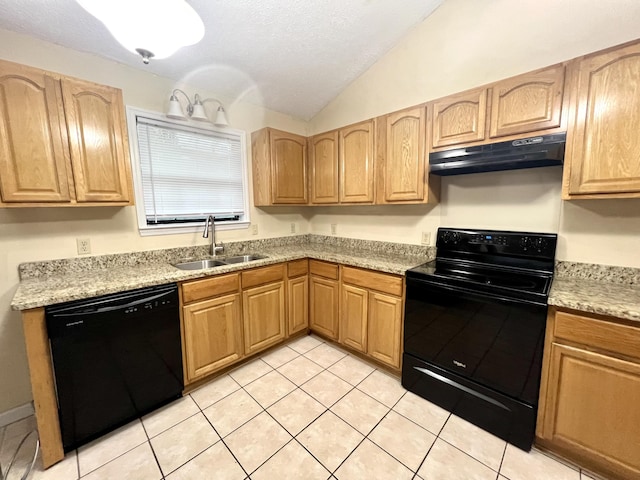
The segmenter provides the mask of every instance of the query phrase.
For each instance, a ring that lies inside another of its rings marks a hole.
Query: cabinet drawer
[[[640,358],[640,328],[633,327],[579,315],[558,311],[556,315],[554,334],[554,340],[562,339],[605,350],[630,357]]]
[[[309,260],[309,269],[312,274],[319,276],[336,280],[338,279],[338,265],[330,263],[320,261],[316,260]]]
[[[259,268],[244,272],[242,272],[242,285],[243,289],[249,288],[254,286],[281,280],[283,279],[285,274],[284,270],[285,264],[278,264],[275,265]]]
[[[227,275],[210,277],[188,282],[182,283],[182,299],[184,304],[203,299],[223,294],[232,293],[239,290],[239,274],[235,273]]]
[[[402,286],[403,282],[401,277],[394,275],[348,267],[343,267],[342,274],[342,279],[343,283],[355,285],[401,297],[402,295]]]
[[[290,278],[306,274],[308,273],[308,259],[303,259],[301,260],[293,261],[288,263],[288,277]]]

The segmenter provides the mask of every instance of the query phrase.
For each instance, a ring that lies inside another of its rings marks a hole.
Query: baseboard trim
[[[34,414],[34,408],[32,402],[24,404],[7,411],[0,413],[0,428],[32,415]]]

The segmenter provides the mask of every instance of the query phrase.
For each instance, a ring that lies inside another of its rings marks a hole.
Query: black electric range
[[[529,450],[533,442],[537,410],[548,296],[553,276],[557,238],[555,234],[440,228],[437,235],[437,255],[435,260],[407,271],[402,382],[404,387],[525,450]]]

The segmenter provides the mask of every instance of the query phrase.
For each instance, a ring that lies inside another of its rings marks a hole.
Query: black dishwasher
[[[45,309],[55,375],[62,440],[65,451],[71,450],[148,412],[181,396],[183,380],[179,311],[177,285],[173,284],[140,289],[56,305]]]

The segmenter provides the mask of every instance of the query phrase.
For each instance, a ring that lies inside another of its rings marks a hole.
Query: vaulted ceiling
[[[88,13],[73,0],[6,0],[0,3],[0,27],[32,36],[73,49],[87,52],[217,93],[226,98],[247,101],[306,120],[310,119],[347,86],[396,44],[410,29],[420,23],[441,4],[443,0],[187,0],[203,19],[206,31],[203,40],[197,44],[183,48],[167,59],[156,59],[146,66],[137,55],[128,51],[117,42],[102,23]]]

